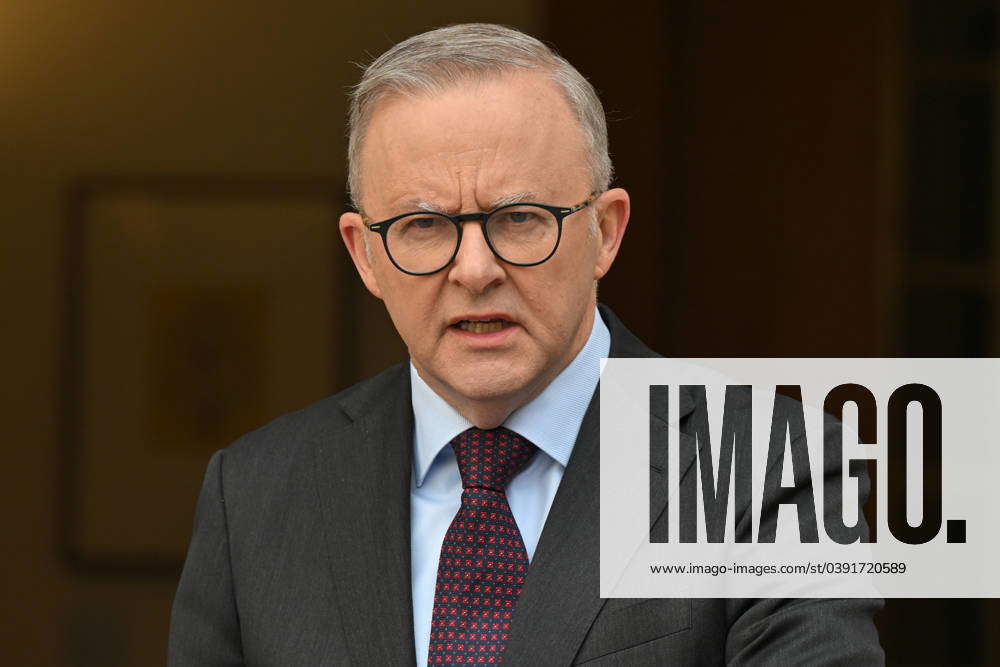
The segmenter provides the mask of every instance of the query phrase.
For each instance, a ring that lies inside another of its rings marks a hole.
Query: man
[[[596,282],[611,268],[628,222],[629,200],[625,190],[611,188],[604,113],[591,86],[568,64],[535,39],[498,25],[461,25],[420,34],[394,47],[368,67],[351,101],[350,187],[358,212],[341,216],[341,234],[363,282],[384,303],[411,356],[409,362],[258,430],[211,458],[198,508],[195,530],[173,611],[170,651],[172,665],[392,665],[461,662],[524,665],[614,665],[802,662],[877,663],[883,660],[871,619],[876,603],[859,600],[603,600],[598,597],[598,417],[595,396],[601,356],[655,356],[596,300]]]

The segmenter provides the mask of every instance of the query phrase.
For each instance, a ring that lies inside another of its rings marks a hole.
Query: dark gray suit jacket
[[[334,396],[272,422],[212,456],[198,503],[193,536],[173,608],[168,662],[175,667],[369,665],[411,665],[415,663],[411,593],[409,503],[413,422],[407,364],[402,364]],[[807,600],[693,599],[605,600],[598,597],[598,494],[599,412],[596,394],[582,423],[578,439],[541,535],[514,619],[503,663],[510,665],[565,665],[880,664],[885,661],[871,617],[882,603],[874,600]],[[603,305],[600,312],[611,330],[611,357],[655,356]],[[653,516],[660,516],[667,499],[654,482]]]

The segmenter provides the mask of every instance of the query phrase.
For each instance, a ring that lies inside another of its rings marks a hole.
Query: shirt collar
[[[583,418],[599,379],[601,357],[607,357],[610,351],[610,332],[595,308],[593,327],[585,345],[565,369],[534,399],[511,414],[503,425],[528,439],[564,467],[568,464]],[[421,486],[428,471],[441,450],[456,436],[473,425],[432,390],[420,376],[411,362],[410,366],[412,403],[414,414],[414,471],[417,486]]]

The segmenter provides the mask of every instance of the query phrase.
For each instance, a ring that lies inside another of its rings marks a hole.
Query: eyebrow
[[[537,194],[529,191],[522,191],[503,195],[492,200],[484,211],[490,211],[504,206],[526,202],[536,202],[540,199]],[[414,199],[403,202],[404,208],[429,212],[454,213],[448,207],[442,206],[433,202],[417,199]]]
[[[524,191],[501,196],[495,199],[490,203],[489,210],[512,204],[527,202],[537,202],[541,198],[536,194],[532,192]]]

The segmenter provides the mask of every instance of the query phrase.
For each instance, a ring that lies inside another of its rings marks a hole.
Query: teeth
[[[472,321],[464,320],[458,323],[459,328],[466,331],[479,334],[496,332],[501,330],[505,324],[503,320],[479,321]]]

